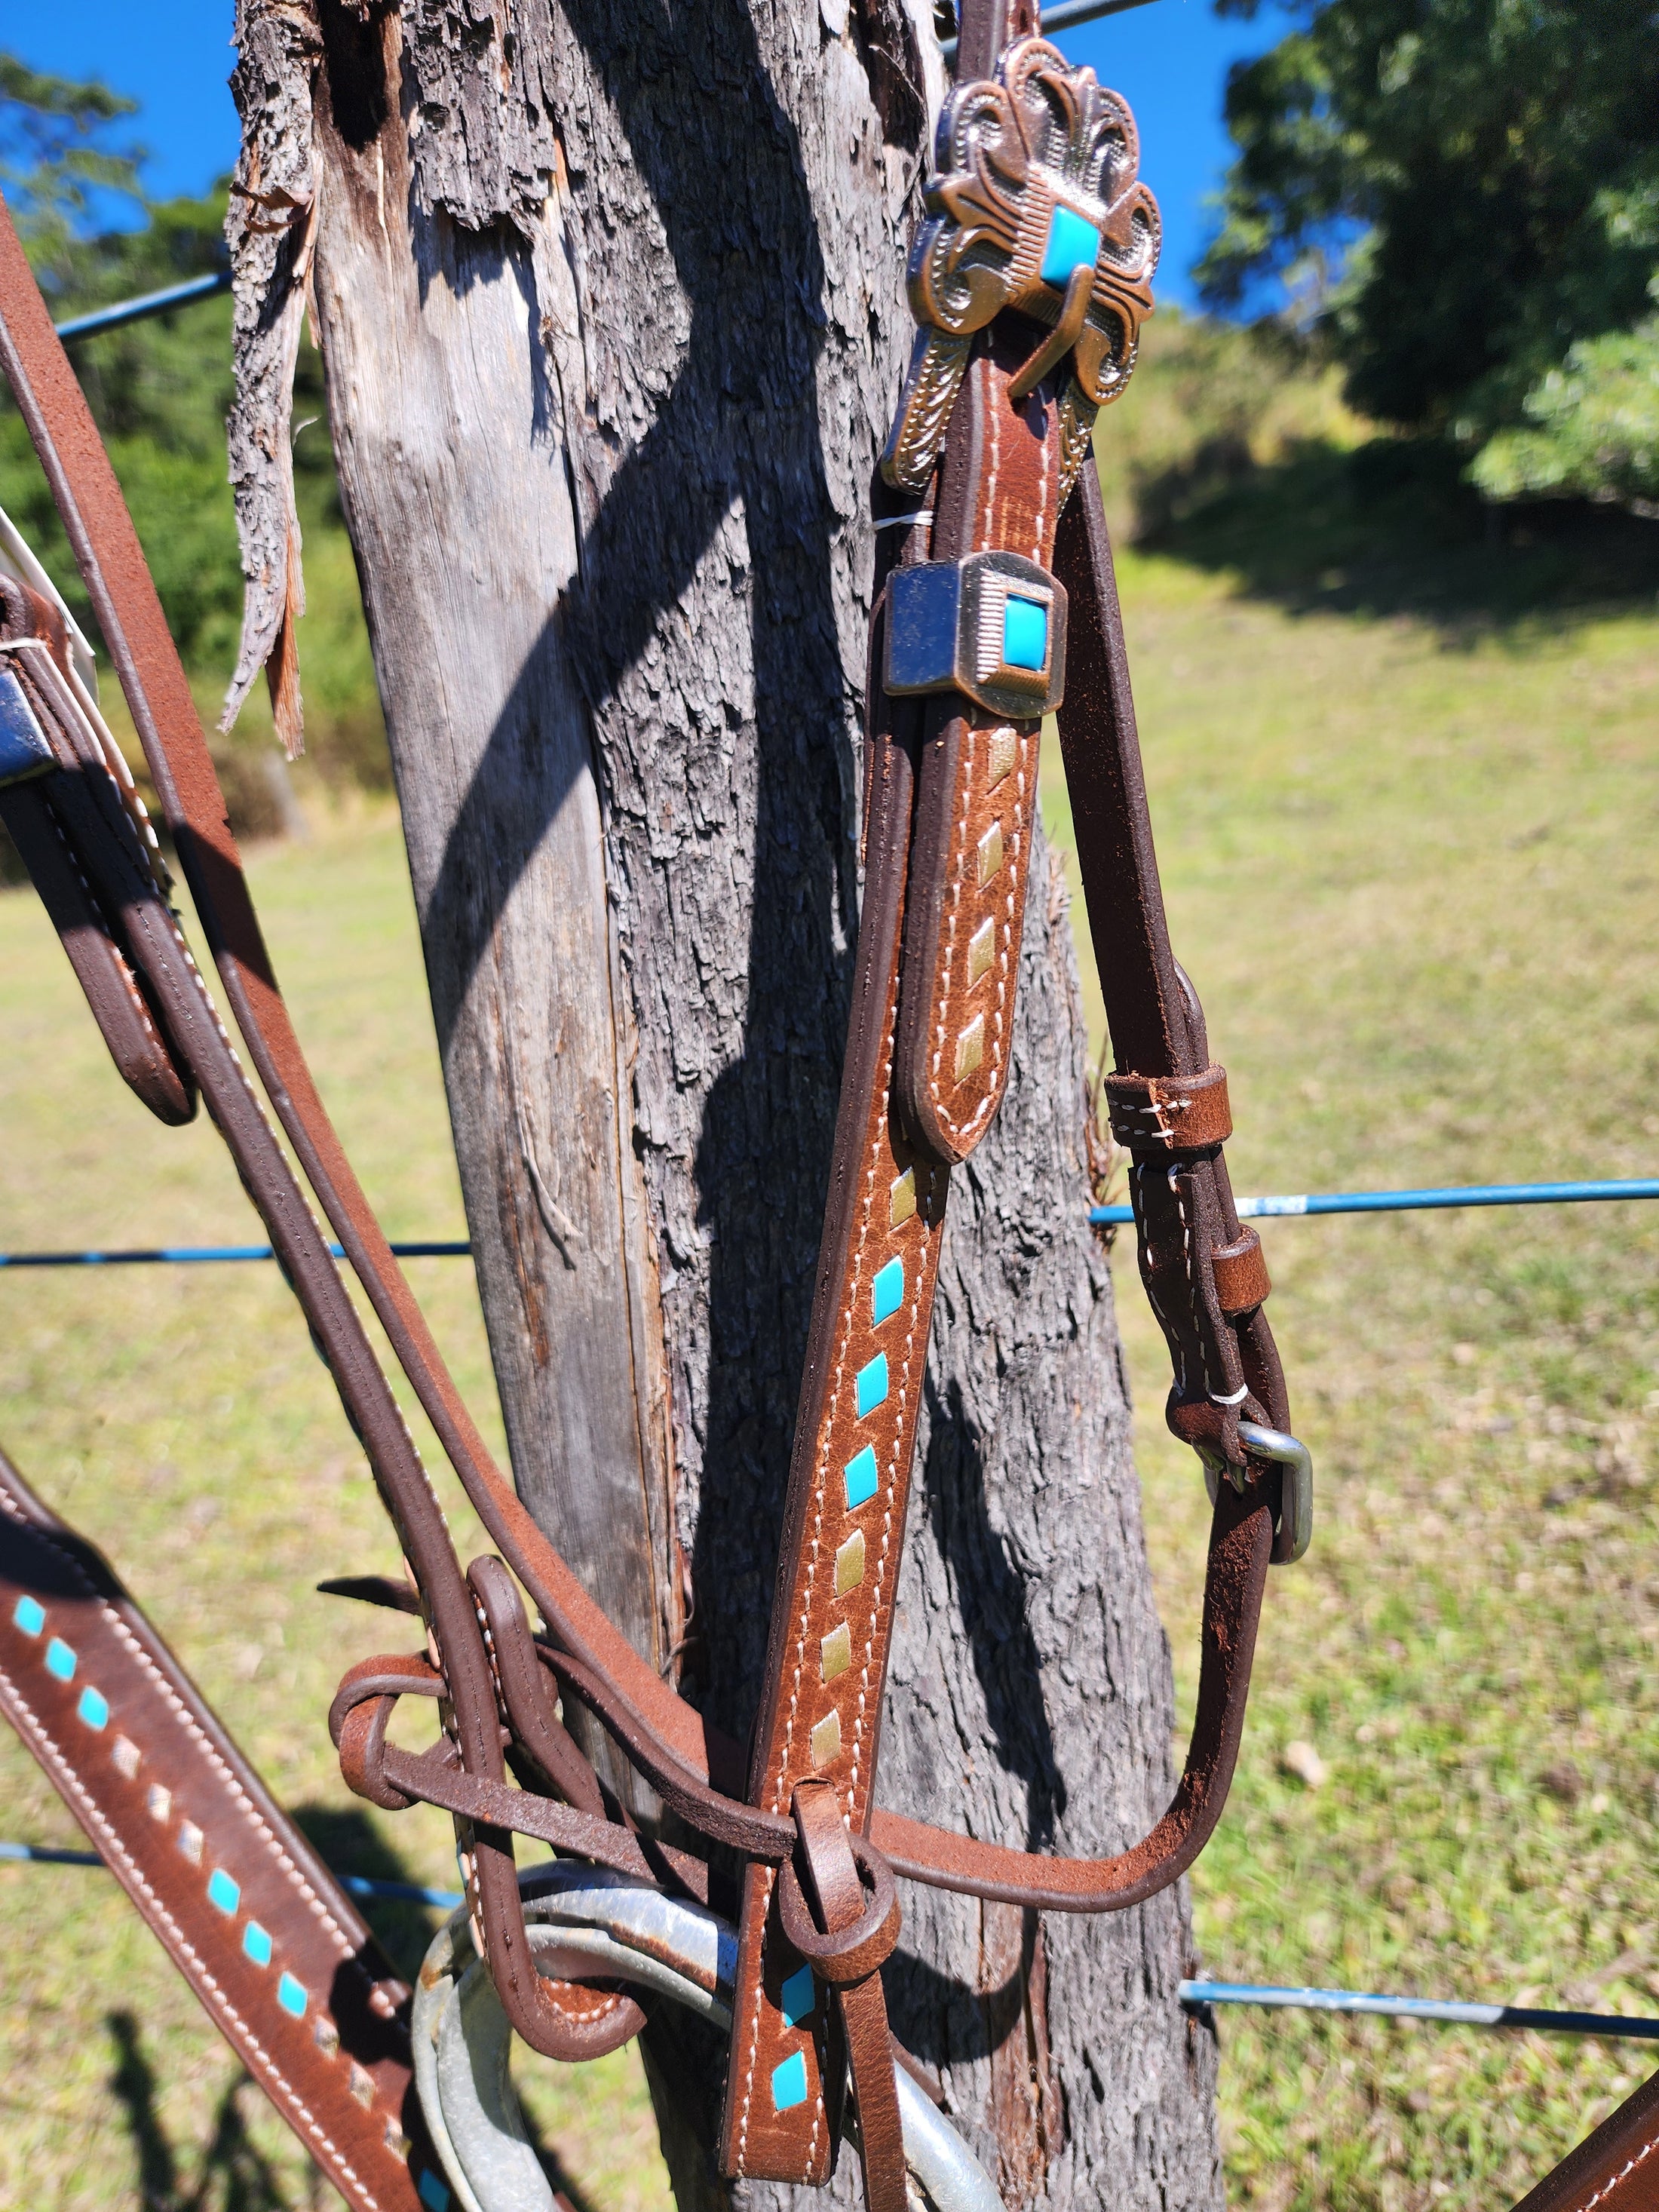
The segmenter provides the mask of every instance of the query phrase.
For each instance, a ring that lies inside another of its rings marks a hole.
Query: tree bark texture
[[[308,283],[396,769],[471,1236],[518,1486],[540,1521],[629,1636],[725,1728],[742,1736],[757,1701],[844,1042],[858,891],[857,746],[872,560],[868,491],[910,337],[901,272],[940,73],[937,46],[889,1],[793,1],[407,0],[397,7],[241,0],[236,88],[245,121],[237,327],[246,371],[239,493],[261,622],[293,591],[270,364],[295,283]],[[953,1185],[884,1732],[880,1799],[1010,1843],[1103,1853],[1143,1832],[1171,1787],[1169,1654],[1152,1604],[1106,1262],[1087,1225],[1082,1020],[1063,892],[1035,837],[1012,1075],[999,1123]],[[944,2078],[951,2112],[1016,2205],[1208,2208],[1220,2203],[1212,2043],[1175,2002],[1191,1945],[1184,1890],[1107,1920],[1047,1919],[912,1888],[888,1986],[896,2033]],[[682,2212],[728,2201],[710,2163],[722,2055],[682,2021],[658,2021],[647,2062]],[[731,2201],[780,2209],[803,2193],[748,2184]]]

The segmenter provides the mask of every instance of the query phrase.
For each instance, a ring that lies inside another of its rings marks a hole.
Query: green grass
[[[1659,1999],[1659,1888],[1650,1846],[1659,1770],[1652,1440],[1659,1399],[1659,1212],[1631,1206],[1265,1224],[1297,1424],[1316,1450],[1319,1511],[1310,1559],[1273,1578],[1238,1784],[1193,1885],[1205,1968],[1222,1976],[1650,2011]],[[1177,949],[1202,990],[1235,1097],[1234,1182],[1241,1191],[1647,1173],[1659,1156],[1654,842],[1659,822],[1659,623],[1652,611],[1516,611],[1488,592],[1480,619],[1449,623],[1231,560],[1215,515],[1188,558],[1131,556],[1123,580],[1156,823]],[[255,1267],[0,1277],[0,1437],[43,1492],[107,1548],[274,1786],[342,1867],[449,1879],[447,1824],[428,1811],[385,1819],[344,1792],[320,1718],[339,1671],[388,1638],[384,1618],[312,1594],[319,1576],[395,1564],[366,1471],[276,1271]],[[66,1870],[0,1869],[7,1975],[0,2005],[0,2202],[102,2206],[307,2203],[301,2164],[106,1878]],[[1648,2069],[1640,2046],[1234,2012],[1219,2023],[1229,2191],[1249,2206],[1504,2207]],[[331,815],[313,789],[314,843],[259,850],[254,878],[299,1024],[367,1186],[393,1234],[459,1235],[461,1218],[401,848],[384,812]],[[256,1226],[212,1132],[155,1128],[119,1088],[30,893],[0,894],[0,1248],[253,1238]],[[1116,1260],[1155,1571],[1183,1698],[1192,1688],[1205,1509],[1195,1466],[1162,1431],[1164,1361],[1123,1243]],[[594,2074],[527,2069],[546,2141],[595,2212],[666,2203],[635,2059]],[[477,1307],[463,1265],[412,1263],[460,1382],[498,1433]],[[9,1835],[73,1843],[70,1820],[15,1745],[0,1744]],[[1316,1744],[1328,1778],[1311,1792],[1280,1766],[1291,1740]],[[407,1962],[427,1922],[402,1910],[379,1923]],[[480,1540],[451,1499],[462,1555]]]

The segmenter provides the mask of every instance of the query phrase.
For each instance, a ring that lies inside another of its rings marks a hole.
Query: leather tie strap
[[[830,1985],[852,2081],[866,2201],[870,2212],[905,2212],[907,2201],[902,2136],[890,2039],[878,1970],[898,1938],[899,1911],[890,1873],[876,1861],[872,1898],[866,1903],[860,1857],[850,1840],[835,1790],[821,1782],[799,1784],[793,1800],[802,1861],[819,1925],[807,1919],[801,1886],[787,1862],[780,1887],[784,1927],[799,1952],[810,1958],[817,1975]],[[831,2115],[839,2133],[839,2112]]]
[[[1268,1285],[1258,1242],[1239,1222],[1220,1146],[1232,1126],[1224,1071],[1211,1064],[1201,1006],[1170,947],[1151,829],[1109,542],[1096,474],[1086,470],[1058,530],[1054,562],[1075,605],[1066,697],[1057,717],[1085,896],[1117,1069],[1106,1082],[1115,1133],[1131,1152],[1130,1188],[1142,1279],[1170,1349],[1175,1374],[1166,1418],[1172,1431],[1238,1482],[1258,1478],[1278,1488],[1278,1474],[1250,1458],[1238,1435],[1241,1419],[1283,1432],[1291,1425],[1282,1370],[1261,1304]],[[1280,1513],[1276,1556],[1290,1556],[1289,1516]]]

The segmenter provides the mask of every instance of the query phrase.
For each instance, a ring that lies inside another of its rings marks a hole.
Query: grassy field
[[[1659,1214],[1629,1206],[1268,1224],[1274,1319],[1320,1485],[1314,1554],[1272,1583],[1240,1782],[1193,1885],[1205,1969],[1220,1976],[1632,2010],[1659,2010],[1659,1887],[1650,1848],[1659,1781],[1653,1437],[1659,1405]],[[1186,554],[1128,560],[1123,585],[1176,946],[1206,996],[1214,1050],[1231,1070],[1241,1192],[1644,1173],[1659,1158],[1659,623],[1652,609],[1528,614],[1512,562],[1496,592],[1467,567],[1426,612],[1423,578],[1231,558],[1222,526]],[[110,1552],[275,1787],[339,1867],[448,1879],[447,1824],[426,1811],[386,1820],[344,1793],[319,1718],[338,1671],[385,1636],[373,1614],[311,1594],[319,1576],[394,1561],[362,1463],[275,1271],[254,1267],[0,1276],[0,1437],[32,1481]],[[300,2163],[111,1884],[94,1872],[0,1868],[7,1976],[0,2002],[0,2203],[285,2209],[310,2202]],[[1504,2207],[1646,2070],[1640,2046],[1233,2012],[1219,2026],[1229,2192],[1250,2207]],[[384,811],[331,815],[314,797],[315,841],[258,851],[254,878],[301,1031],[365,1182],[393,1234],[459,1235],[460,1214],[398,831]],[[254,1223],[213,1133],[161,1132],[120,1091],[31,894],[0,894],[0,1249],[251,1238]],[[1155,1570],[1183,1697],[1191,1693],[1205,1508],[1197,1472],[1161,1429],[1164,1368],[1125,1244],[1117,1257]],[[666,2202],[635,2059],[593,2075],[532,2069],[535,2110],[570,2185],[598,2212]],[[473,1404],[491,1410],[488,1363],[466,1268],[427,1261],[415,1277]],[[0,1744],[7,1835],[74,1843],[68,1814],[12,1743]],[[420,1946],[422,1916],[399,1910],[380,1923],[405,1960]],[[1311,1790],[1282,1764],[1292,1741],[1316,1746],[1325,1778]]]

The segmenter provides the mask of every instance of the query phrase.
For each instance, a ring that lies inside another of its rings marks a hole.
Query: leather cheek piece
[[[1226,1076],[1224,1067],[1213,1064],[1190,1078],[1109,1073],[1105,1085],[1112,1133],[1118,1143],[1133,1152],[1199,1150],[1223,1143],[1233,1133]]]
[[[1212,1255],[1217,1295],[1224,1315],[1231,1320],[1256,1309],[1267,1298],[1272,1286],[1258,1234],[1246,1226],[1237,1243],[1217,1248]]]

